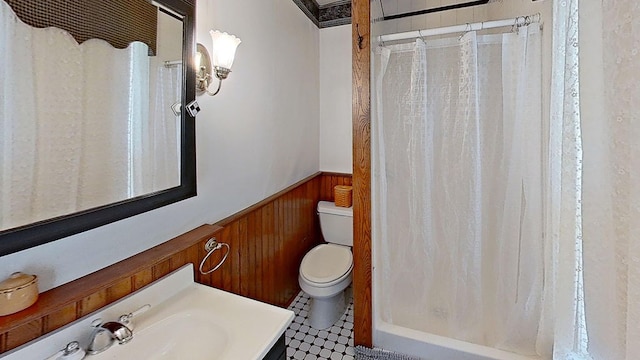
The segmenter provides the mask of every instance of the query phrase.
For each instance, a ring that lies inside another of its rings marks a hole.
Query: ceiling
[[[380,2],[384,11],[384,15],[387,16],[403,13],[423,10],[458,4],[468,3],[473,0],[411,0],[413,1],[405,0],[374,0]]]
[[[455,4],[466,3],[472,0],[373,0],[377,2],[381,1],[384,11],[386,16],[410,11],[414,11],[435,8],[442,6],[446,6]],[[315,0],[318,5],[322,6],[333,3],[340,0]]]

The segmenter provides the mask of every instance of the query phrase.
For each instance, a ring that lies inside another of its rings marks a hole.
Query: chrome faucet
[[[103,324],[100,319],[95,320],[91,325],[95,328],[90,337],[87,353],[93,355],[98,354],[107,350],[117,341],[120,345],[125,344],[132,340],[133,335],[131,319],[136,316],[148,310],[152,305],[146,304],[134,312],[120,316],[118,321],[107,322]]]
[[[133,338],[133,332],[128,326],[120,322],[109,322],[97,325],[90,338],[87,353],[93,355],[98,354],[110,348],[116,341],[120,344],[125,344]]]
[[[130,320],[150,309],[152,305],[146,304],[137,310],[121,316],[117,321],[110,321],[103,324],[101,319],[94,320],[91,324],[95,329],[93,331],[89,340],[89,345],[87,348],[87,353],[91,355],[96,355],[108,349],[117,341],[120,345],[128,343],[133,337],[133,325]]]

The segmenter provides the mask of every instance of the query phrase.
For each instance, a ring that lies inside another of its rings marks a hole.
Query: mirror
[[[184,106],[195,99],[195,72],[193,67],[194,37],[194,6],[183,0],[86,2],[78,0],[54,0],[38,7],[38,1],[0,0],[0,76],[4,84],[0,91],[0,256],[19,251],[131,216],[193,196],[196,190],[194,118],[184,111]]]

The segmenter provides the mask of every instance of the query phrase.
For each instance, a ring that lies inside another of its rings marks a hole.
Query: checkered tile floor
[[[310,302],[310,298],[305,293],[301,291],[293,302],[288,308],[297,314],[293,322],[285,333],[285,342],[287,346],[287,358],[290,360],[353,360],[355,356],[353,344],[353,302],[351,297],[347,311],[342,316],[331,328],[324,330],[317,330],[310,327],[306,321]],[[352,293],[348,290],[347,294]]]

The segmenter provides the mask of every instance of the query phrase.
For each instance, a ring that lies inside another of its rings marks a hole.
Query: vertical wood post
[[[360,345],[372,347],[372,293],[371,281],[372,277],[371,264],[371,184],[370,81],[371,55],[370,42],[370,0],[352,0],[352,56],[353,76],[352,114],[353,126],[353,196],[354,218],[354,276],[353,280],[354,298],[354,325],[355,345]]]

